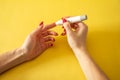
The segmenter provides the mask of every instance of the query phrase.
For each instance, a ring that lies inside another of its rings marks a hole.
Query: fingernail
[[[51,39],[49,40],[52,40],[54,43],[55,39],[53,38]]]
[[[58,33],[56,33],[55,36],[58,36]]]
[[[62,18],[63,23],[64,23],[68,21],[64,18]]]
[[[49,45],[52,46],[53,46],[53,44]]]
[[[64,29],[63,33],[60,34],[63,36],[66,34],[66,30]]]
[[[66,29],[63,30],[66,32]]]
[[[39,26],[43,25],[43,21],[41,22],[40,22]]]
[[[61,33],[61,35],[62,37],[64,33]]]
[[[63,36],[67,33],[61,33],[61,36]]]

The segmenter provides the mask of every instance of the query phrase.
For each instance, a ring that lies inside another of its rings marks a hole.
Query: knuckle
[[[66,22],[62,25],[66,26],[70,26],[70,23],[68,22]]]

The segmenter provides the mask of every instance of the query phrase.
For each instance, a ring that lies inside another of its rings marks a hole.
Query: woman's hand
[[[25,58],[26,60],[30,60],[36,57],[42,53],[44,51],[50,47],[54,46],[53,45],[53,43],[55,40],[53,36],[57,36],[59,34],[55,33],[57,32],[51,31],[49,29],[54,27],[54,25],[52,24],[44,26],[43,23],[44,22],[41,22],[37,29],[36,29],[28,35],[26,39],[21,48],[25,54]]]
[[[68,41],[68,42],[70,46],[73,50],[77,48],[82,49],[86,49],[86,38],[88,29],[87,25],[82,22],[71,24],[69,22],[65,22],[63,25],[65,29],[67,34],[66,33]]]

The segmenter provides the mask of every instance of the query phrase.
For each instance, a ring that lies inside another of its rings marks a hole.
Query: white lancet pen
[[[87,15],[83,15],[79,16],[73,16],[68,18],[64,18],[69,22],[72,23],[82,22],[81,21],[87,20]],[[50,24],[52,26],[59,26],[63,25],[63,20],[61,19],[57,21]]]
[[[87,20],[87,15],[84,15],[80,16],[75,16],[67,18],[65,18],[68,22],[73,23],[79,22],[82,21]],[[56,22],[55,23],[56,26],[64,24],[63,23],[63,21],[61,20],[59,20]]]

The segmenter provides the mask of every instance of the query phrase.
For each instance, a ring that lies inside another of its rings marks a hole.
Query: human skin
[[[58,34],[56,32],[52,31],[49,30],[54,27],[56,26],[52,24],[51,24],[44,26],[43,22],[41,22],[39,26],[28,35],[25,41],[22,46],[14,50],[4,53],[0,55],[0,73],[2,73],[7,70],[17,65],[22,63],[33,59],[40,55],[42,53],[49,48],[52,47],[55,40],[56,39],[52,36],[57,36]]]
[[[109,80],[107,76],[100,68],[95,62],[89,54],[88,50],[87,52],[86,44],[86,40],[88,29],[87,25],[82,22],[77,23],[73,24],[69,24],[71,23],[65,21],[63,25],[63,26],[65,30],[64,32],[63,32],[65,36],[66,33],[67,37],[68,43],[71,48],[73,51],[81,67],[83,72],[85,75],[87,80]]]

